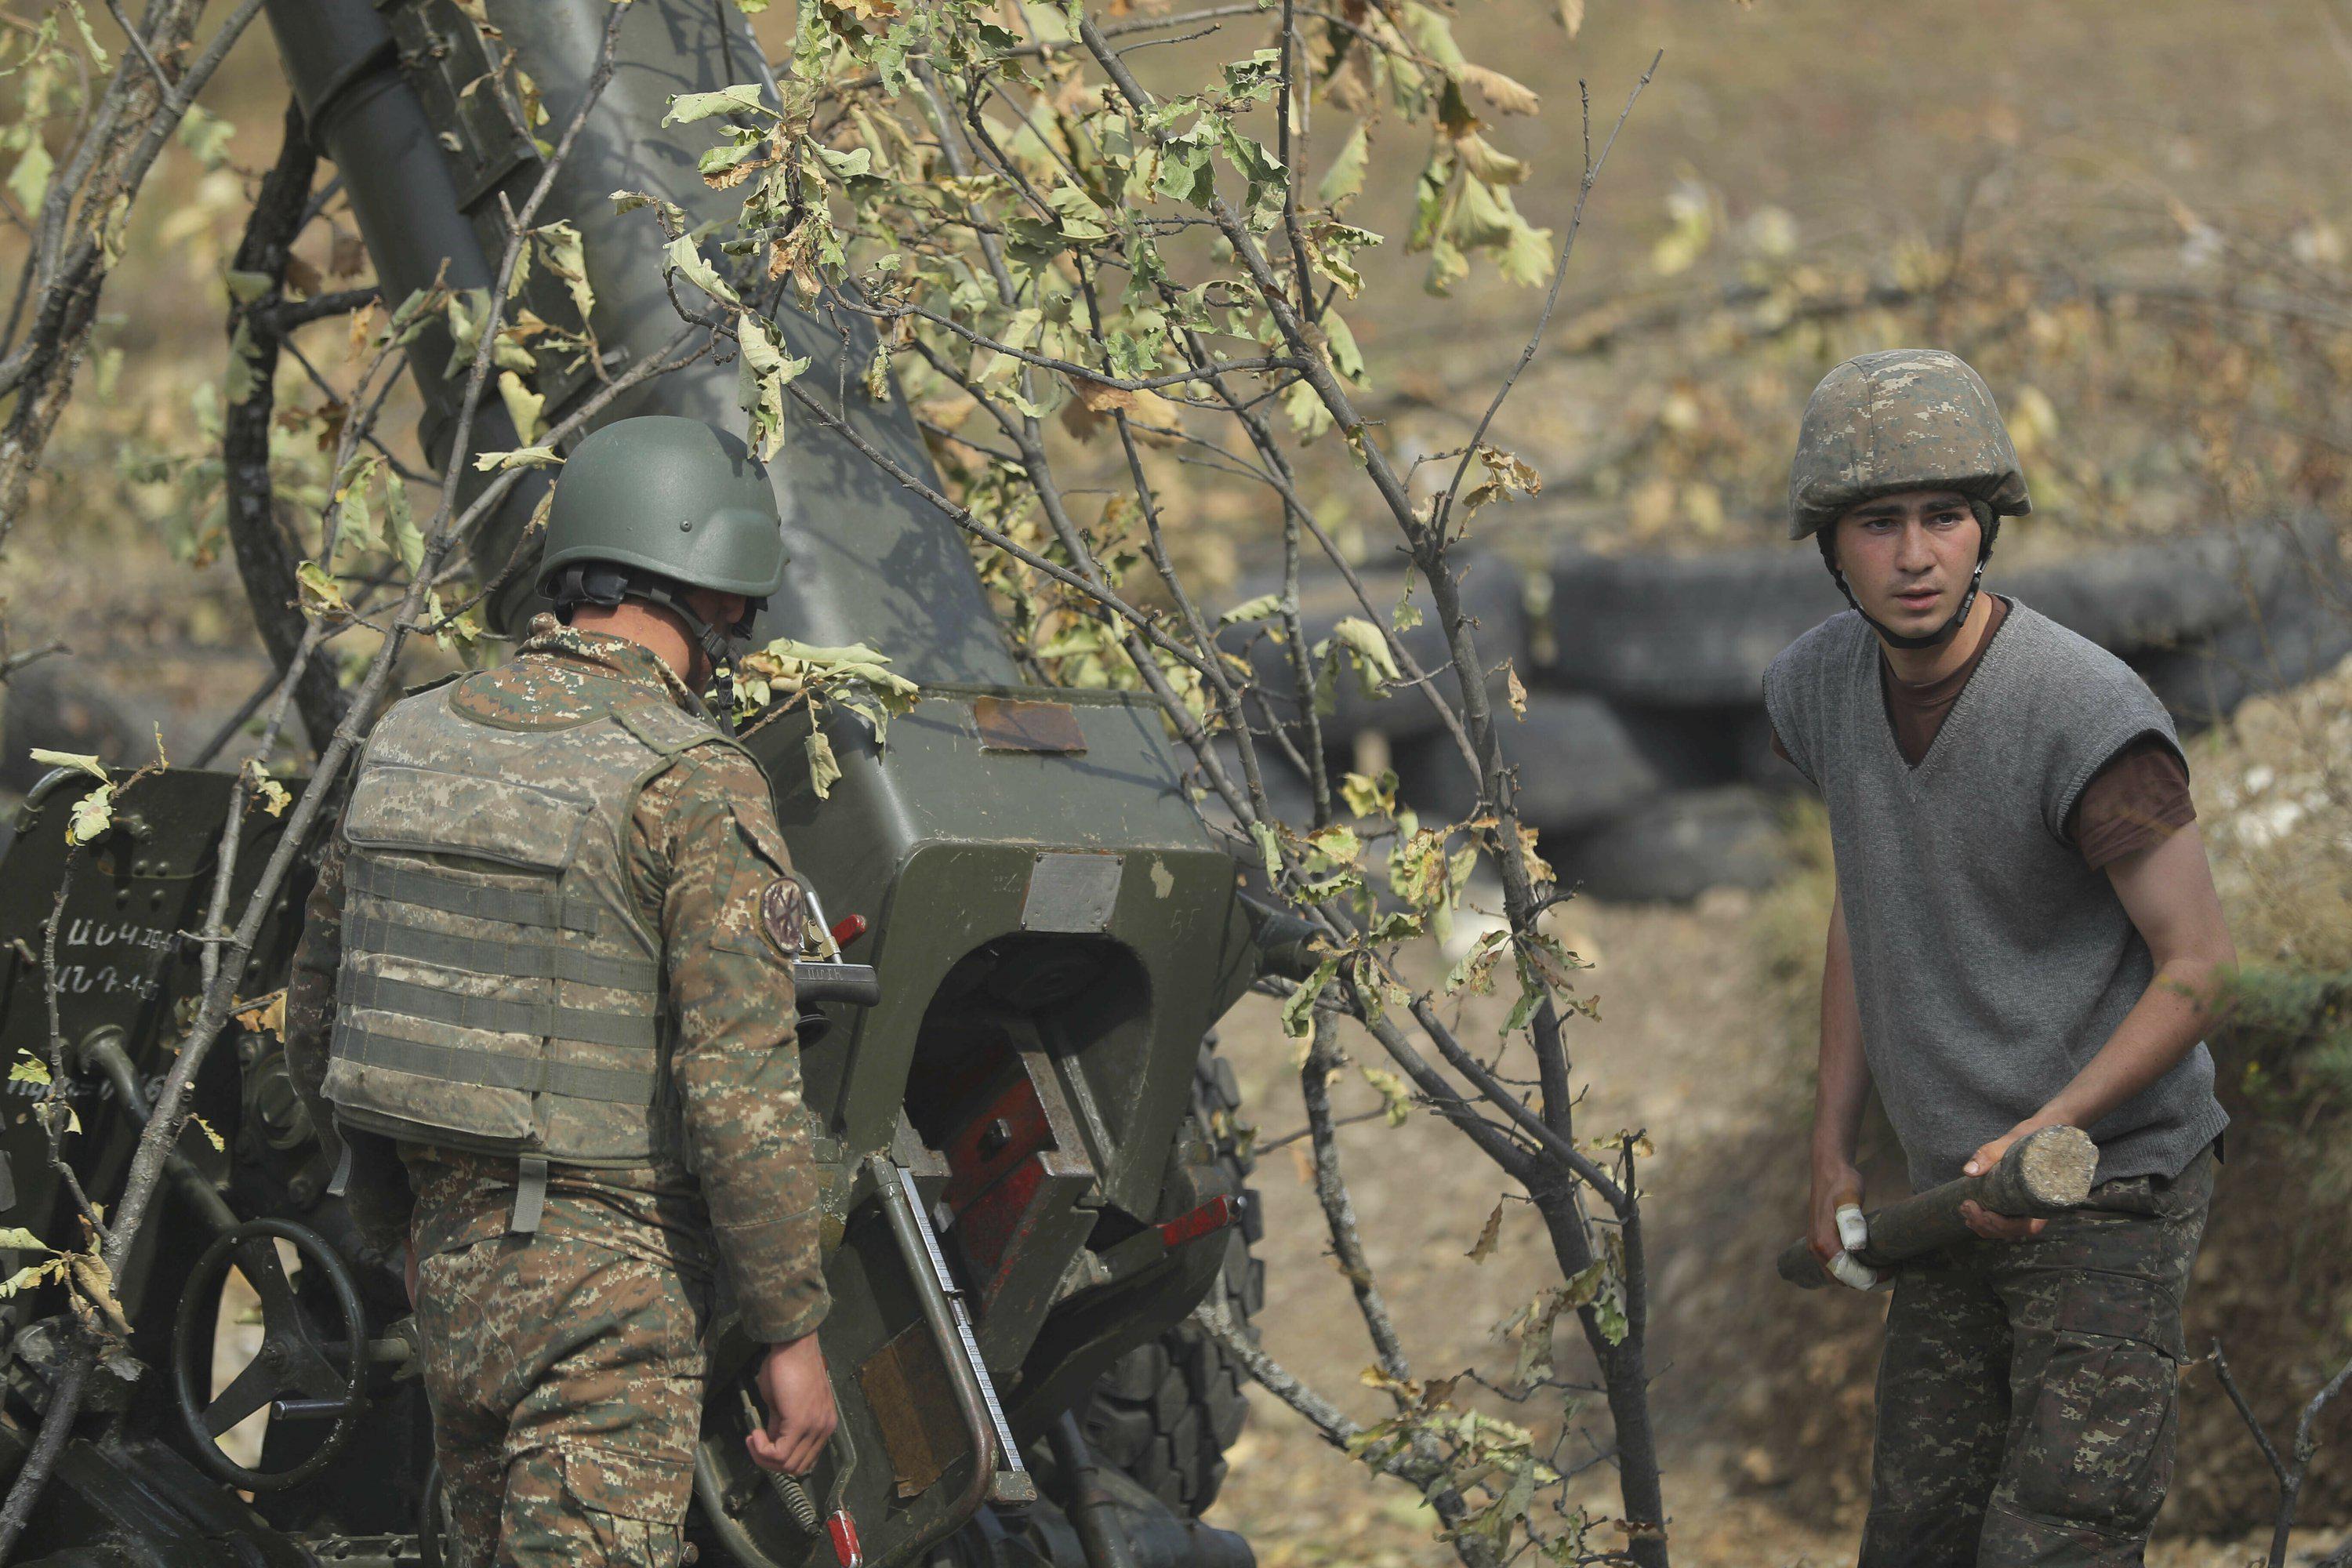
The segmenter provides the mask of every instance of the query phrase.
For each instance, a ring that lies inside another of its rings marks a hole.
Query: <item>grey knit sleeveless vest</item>
[[[644,784],[690,746],[728,742],[709,725],[650,693],[566,728],[516,730],[478,721],[452,707],[453,687],[429,690],[395,704],[375,727],[362,756],[342,824],[347,850],[344,952],[325,1092],[341,1121],[406,1141],[519,1155],[527,1181],[550,1160],[578,1165],[636,1164],[677,1147],[657,931],[646,929],[631,888],[625,858],[631,813]]]
[[[1771,664],[1763,685],[1771,723],[1798,767],[1822,790],[1827,805],[1869,1070],[1920,1186],[1953,1179],[1973,1150],[2039,1110],[2098,1052],[2154,978],[2154,961],[2104,872],[2090,868],[2065,833],[2066,819],[2090,779],[2126,742],[2152,732],[2179,749],[2170,716],[2137,676],[2112,655],[2015,602],[1921,763],[1906,765],[1884,710],[1877,641],[1857,614],[1843,612],[1798,639]],[[2102,1151],[2097,1179],[2177,1173],[2227,1122],[2212,1091],[2213,1062],[2201,1042],[2168,1073],[2088,1131]]]

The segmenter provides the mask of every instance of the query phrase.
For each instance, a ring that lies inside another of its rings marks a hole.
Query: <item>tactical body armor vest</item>
[[[677,1113],[667,1069],[670,1028],[661,988],[661,937],[642,921],[625,868],[630,816],[643,784],[692,746],[730,743],[707,723],[650,692],[563,728],[508,728],[457,710],[454,684],[417,694],[389,710],[365,746],[347,807],[343,957],[325,1091],[339,1121],[404,1141],[518,1156],[521,1175],[513,1228],[534,1229],[548,1162],[587,1166],[635,1165],[678,1152]]]

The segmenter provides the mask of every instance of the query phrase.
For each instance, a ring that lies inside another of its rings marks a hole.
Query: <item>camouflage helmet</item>
[[[675,584],[763,599],[782,587],[785,560],[780,511],[767,472],[740,438],[697,419],[656,415],[616,420],[583,438],[566,460],[555,484],[539,578],[542,591],[567,564],[600,563],[654,574]]]
[[[1958,356],[1937,349],[1897,349],[1857,356],[1832,369],[1814,389],[1802,417],[1790,479],[1790,539],[1801,539],[1829,527],[1849,510],[1877,496],[1918,489],[1955,489],[1983,507],[1991,519],[2029,514],[2032,506],[2019,460],[1993,397],[1979,375]]]

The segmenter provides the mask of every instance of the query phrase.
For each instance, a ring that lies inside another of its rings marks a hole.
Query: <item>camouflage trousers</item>
[[[701,1339],[709,1307],[705,1291],[672,1269],[578,1237],[541,1234],[486,1238],[421,1260],[417,1310],[436,1450],[453,1539],[443,1558],[453,1568],[551,1568],[557,1564],[673,1568],[680,1558],[706,1371]]]
[[[2215,1160],[2209,1149],[2172,1179],[2141,1176],[2101,1184],[2083,1209],[2051,1220],[2042,1235],[2018,1242],[1971,1240],[1898,1276],[1877,1386],[1877,1423],[1871,1503],[1860,1559],[1862,1568],[2108,1568],[2138,1563],[2170,1479],[2176,1437],[2181,1307],[2210,1197]]]

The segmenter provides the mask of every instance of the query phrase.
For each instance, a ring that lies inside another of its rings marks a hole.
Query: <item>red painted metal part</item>
[[[854,1521],[846,1510],[839,1510],[828,1516],[826,1526],[840,1568],[863,1568],[862,1548]]]
[[[1051,1129],[1034,1086],[1024,1075],[1005,1085],[987,1104],[950,1136],[942,1152],[951,1173],[943,1195],[950,1208],[960,1214],[1034,1153],[1053,1145]]]
[[[839,920],[831,927],[829,934],[836,950],[844,948],[866,932],[870,924],[863,914],[851,913]]]
[[[983,1298],[992,1296],[997,1279],[1011,1253],[1021,1244],[1033,1221],[1033,1208],[1045,1180],[1041,1162],[1032,1156],[957,1214],[957,1229],[965,1256],[978,1271]]]
[[[1189,1212],[1157,1226],[1164,1245],[1171,1249],[1228,1226],[1238,1215],[1238,1207],[1231,1196],[1220,1195]]]
[[[1044,1175],[1037,1155],[1054,1143],[1049,1124],[1033,1085],[1025,1076],[1006,1086],[998,1096],[950,1139],[944,1152],[951,1173],[943,1196],[956,1216],[956,1231],[964,1254],[986,1288],[1024,1230]]]

